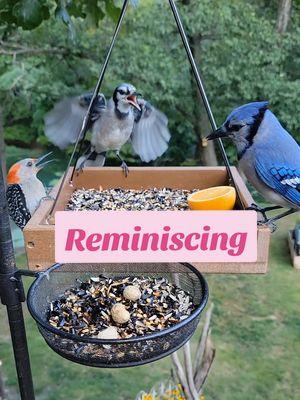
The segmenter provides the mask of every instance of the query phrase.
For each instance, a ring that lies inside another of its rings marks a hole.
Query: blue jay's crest
[[[263,101],[261,102],[254,102],[246,104],[235,109],[229,114],[226,120],[224,125],[225,125],[227,129],[235,125],[241,126],[242,125],[250,125],[255,124],[258,119],[260,123],[264,114],[268,107],[268,101]]]
[[[115,93],[118,93],[122,95],[128,95],[132,93],[136,92],[136,88],[133,85],[125,83],[121,83],[115,90]]]

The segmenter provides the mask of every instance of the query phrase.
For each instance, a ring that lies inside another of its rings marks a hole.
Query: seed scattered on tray
[[[92,189],[78,189],[74,191],[69,202],[66,207],[66,210],[75,211],[83,211],[90,210],[94,211],[107,210],[131,210],[135,211],[148,210],[188,210],[187,196],[198,189],[191,190],[164,188],[153,188],[140,190],[116,188],[100,190]]]
[[[114,279],[100,275],[99,277],[92,277],[86,281],[77,281],[77,285],[69,289],[58,299],[51,302],[48,316],[49,324],[63,331],[81,336],[87,336],[95,338],[112,339],[120,338],[124,339],[147,334],[165,329],[174,325],[188,317],[195,308],[191,297],[185,291],[170,283],[164,278],[130,277]],[[133,287],[138,289],[141,296],[137,298],[137,291],[135,291],[135,300],[130,300],[125,295],[130,287],[132,292]]]

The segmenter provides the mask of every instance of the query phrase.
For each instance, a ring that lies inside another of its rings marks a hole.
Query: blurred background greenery
[[[0,0],[0,156],[3,166],[8,167],[19,159],[54,150],[57,164],[42,172],[42,180],[50,186],[58,179],[66,165],[70,149],[64,152],[54,149],[44,136],[43,121],[45,113],[53,107],[54,103],[65,96],[78,95],[94,87],[122,2],[117,0]],[[177,0],[196,60],[201,70],[210,102],[218,124],[222,122],[233,107],[254,100],[270,100],[270,106],[285,127],[292,132],[296,140],[300,138],[300,0]],[[288,270],[289,260],[285,240],[286,232],[294,223],[293,216],[281,224],[282,228],[274,237],[271,251],[270,272],[266,277],[225,276],[209,277],[211,296],[216,306],[213,322],[213,334],[218,353],[212,374],[209,378],[205,395],[208,400],[295,400],[300,398],[299,351],[299,281],[296,270]],[[134,84],[145,97],[167,114],[172,134],[169,150],[154,164],[159,165],[215,165],[221,160],[217,149],[203,140],[210,128],[191,73],[167,0],[140,0],[136,7],[130,7],[103,83],[102,91],[109,97],[116,85],[124,81]],[[31,319],[26,316],[38,400],[65,399],[132,399],[140,389],[149,390],[159,379],[168,377],[171,364],[169,358],[150,366],[120,371],[109,371],[84,368],[62,360],[46,348]],[[7,325],[3,324],[5,312],[1,307],[0,356],[4,363],[3,369],[10,400],[17,399],[15,375]],[[122,150],[129,165],[140,165],[140,161],[127,146]],[[234,149],[230,143],[225,144],[232,164],[236,162]],[[106,161],[110,165],[119,164],[113,156]],[[24,267],[25,260],[22,254],[18,259],[19,266]]]

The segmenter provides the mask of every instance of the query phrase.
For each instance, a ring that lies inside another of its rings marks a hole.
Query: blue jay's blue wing
[[[263,121],[260,126],[257,135],[260,141],[253,144],[248,151],[253,151],[254,159],[254,168],[259,178],[269,187],[279,194],[288,201],[296,205],[300,206],[300,149],[298,144],[290,134],[283,128],[278,120],[272,112],[267,109]]]
[[[263,182],[272,189],[273,189],[282,196],[288,201],[300,206],[300,169],[291,167],[287,165],[270,165],[270,162],[265,163],[261,160],[257,160],[255,164],[255,169],[258,175]]]

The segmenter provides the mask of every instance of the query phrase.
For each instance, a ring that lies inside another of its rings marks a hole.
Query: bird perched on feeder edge
[[[294,139],[282,126],[274,114],[269,110],[267,101],[253,102],[239,107],[233,110],[226,119],[222,126],[215,131],[208,135],[207,139],[223,138],[228,137],[232,139],[237,149],[238,161],[238,167],[244,174],[248,180],[261,195],[269,202],[276,205],[271,207],[261,208],[254,203],[250,208],[262,213],[264,220],[263,222],[268,224],[272,230],[276,229],[275,221],[283,217],[298,211],[300,207],[300,148],[298,144]],[[266,215],[267,211],[287,207],[289,210],[272,218],[268,219]]]
[[[29,158],[24,159],[14,164],[9,170],[7,177],[7,185],[6,195],[9,214],[12,219],[19,228],[23,229],[39,205],[42,199],[48,197],[45,189],[41,181],[37,177],[37,173],[48,164],[54,160],[43,161],[52,153],[47,153],[47,154],[37,159]]]
[[[149,162],[160,156],[167,150],[170,137],[167,117],[148,102],[141,98],[132,84],[123,83],[116,88],[111,99],[107,103],[103,94],[99,94],[93,108],[90,125],[92,133],[90,146],[83,156],[79,158],[76,169],[81,169],[85,166],[104,166],[107,151],[113,150],[121,161],[121,165],[126,177],[128,173],[128,167],[120,155],[121,148],[130,138],[133,149],[140,157],[142,161]],[[51,142],[61,149],[65,149],[70,144],[75,143],[92,97],[91,93],[80,96],[61,100],[54,107],[45,117],[45,133]]]

